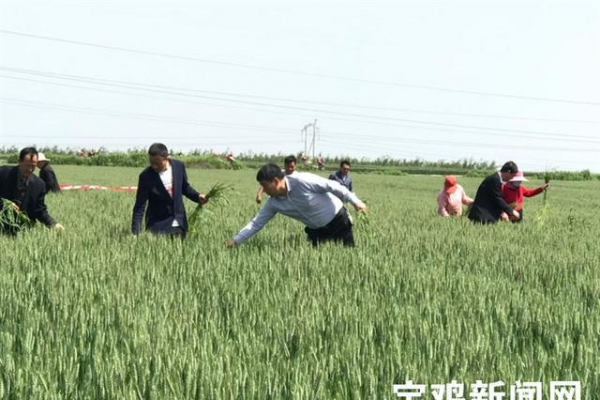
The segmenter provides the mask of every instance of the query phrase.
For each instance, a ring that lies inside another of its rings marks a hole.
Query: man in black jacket
[[[503,198],[501,189],[503,182],[507,182],[515,176],[518,171],[517,165],[511,161],[507,161],[499,171],[485,178],[478,188],[474,201],[469,212],[468,217],[471,221],[484,224],[495,223],[500,219],[503,211],[508,215],[519,216],[518,212],[513,210],[506,202]]]
[[[46,186],[46,193],[53,192],[57,193],[60,192],[60,187],[55,173],[53,169],[49,164],[50,159],[47,159],[43,153],[39,151],[38,156],[37,166],[39,169],[39,176],[44,182]]]
[[[48,213],[45,203],[46,188],[44,182],[38,177],[33,174],[38,160],[38,153],[36,149],[32,147],[28,147],[21,150],[19,156],[19,162],[17,166],[4,166],[0,167],[0,198],[8,200],[12,203],[11,206],[17,210],[24,211],[32,222],[39,221],[48,227],[51,227],[58,230],[64,230],[63,226],[55,221]],[[11,233],[9,228],[4,226],[0,226],[0,230]]]
[[[135,203],[133,208],[131,228],[133,234],[137,236],[141,232],[142,220],[148,203],[148,207],[145,216],[146,229],[157,234],[168,234],[175,236],[185,237],[188,229],[185,209],[182,195],[196,203],[204,204],[208,201],[205,196],[199,193],[188,183],[185,165],[180,161],[169,158],[168,148],[163,143],[153,143],[148,150],[150,165],[139,175],[139,179]]]

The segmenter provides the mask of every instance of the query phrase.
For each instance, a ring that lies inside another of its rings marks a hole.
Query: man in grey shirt
[[[341,242],[346,246],[354,246],[354,240],[352,230],[352,224],[342,201],[349,202],[359,211],[366,211],[366,206],[358,197],[336,181],[329,180],[310,173],[297,173],[286,176],[279,166],[272,164],[266,164],[257,172],[257,180],[270,197],[254,219],[247,224],[233,239],[226,242],[227,246],[232,247],[238,245],[258,232],[278,213],[288,216],[301,222],[306,225],[305,231],[313,246],[317,246],[320,242],[329,241]]]
[[[295,173],[296,173],[297,160],[295,156],[294,155],[290,155],[284,159],[284,167],[283,171],[285,175],[291,175]],[[256,203],[261,205],[263,192],[263,187],[259,185],[259,187],[256,196]]]

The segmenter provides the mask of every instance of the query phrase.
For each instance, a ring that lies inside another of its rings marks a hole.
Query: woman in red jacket
[[[545,191],[549,185],[548,183],[534,189],[528,189],[520,184],[524,181],[529,181],[524,176],[522,171],[520,171],[509,181],[502,185],[502,192],[504,200],[520,214],[519,219],[511,215],[509,219],[514,223],[521,222],[523,217],[523,209],[524,197],[533,197]]]

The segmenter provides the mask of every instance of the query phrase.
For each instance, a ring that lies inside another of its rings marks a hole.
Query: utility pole
[[[315,159],[316,149],[316,139],[317,129],[316,125],[317,121],[316,118],[313,123],[306,124],[301,131],[301,134],[304,140],[304,156],[308,157],[311,152],[312,154],[312,159]]]

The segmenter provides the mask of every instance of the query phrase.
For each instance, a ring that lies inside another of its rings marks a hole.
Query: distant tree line
[[[470,159],[463,159],[455,161],[427,161],[419,158],[413,159],[396,159],[386,156],[373,159],[337,156],[333,157],[321,156],[327,170],[336,170],[342,160],[349,160],[352,166],[352,173],[369,173],[393,175],[418,174],[431,174],[440,175],[451,174],[478,177],[485,176],[498,168],[494,161],[477,161]],[[129,149],[125,151],[109,151],[104,148],[94,149],[68,149],[51,147],[49,148],[37,148],[57,165],[121,166],[126,167],[143,167],[148,165],[147,149]],[[172,155],[181,160],[190,168],[221,169],[229,169],[256,168],[267,162],[281,163],[288,154],[281,153],[275,154],[246,152],[232,156],[231,152],[224,153],[197,149],[186,153],[173,151]],[[589,180],[600,179],[600,174],[593,174],[588,169],[580,171],[526,171],[529,177],[534,178],[556,180]],[[0,147],[0,162],[17,163],[19,149],[14,147]],[[298,166],[300,170],[317,170],[316,163],[309,161],[305,163],[300,161]],[[297,153],[298,160],[302,160],[302,153]]]

